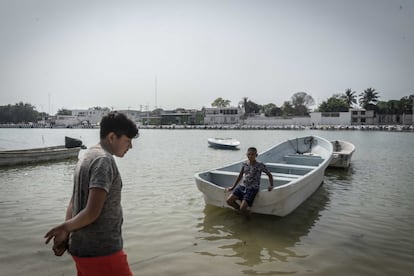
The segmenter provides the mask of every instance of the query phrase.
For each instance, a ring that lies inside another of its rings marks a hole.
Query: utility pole
[[[147,115],[147,125],[149,125],[149,105],[148,104],[144,107],[146,107]]]
[[[48,110],[49,116],[51,114],[50,105],[50,93],[48,93]]]
[[[153,109],[157,109],[157,75],[155,75],[155,84],[154,82],[155,86],[155,108]]]

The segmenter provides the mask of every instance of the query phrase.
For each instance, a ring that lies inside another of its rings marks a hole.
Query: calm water
[[[135,275],[410,275],[414,269],[414,133],[400,133],[357,131],[260,131],[170,130],[141,130],[141,135],[125,158],[117,160],[123,179],[124,235],[125,249]],[[327,170],[324,183],[316,193],[289,216],[282,218],[255,214],[249,222],[233,211],[206,206],[192,176],[197,172],[242,159],[248,146],[256,146],[261,152],[284,139],[313,134],[330,139],[343,139],[351,142],[357,147],[349,170]],[[72,188],[72,174],[75,163],[66,161],[33,166],[0,169],[0,275],[76,275],[70,255],[57,258],[43,242],[43,235],[51,227],[62,221]],[[95,145],[99,130],[61,129],[0,129],[0,149],[62,144],[64,135],[81,138],[87,146]],[[215,150],[207,146],[207,137],[234,137],[241,141],[241,149],[237,151]]]

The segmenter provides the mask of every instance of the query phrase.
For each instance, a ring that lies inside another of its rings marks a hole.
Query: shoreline
[[[323,125],[313,126],[291,125],[137,125],[141,129],[157,129],[180,130],[192,129],[209,130],[326,130],[335,131],[339,130],[364,131],[377,131],[400,132],[414,132],[414,125]],[[99,129],[99,126],[95,125],[67,126],[52,126],[36,124],[0,124],[0,128],[19,128],[26,129],[31,128],[40,129],[44,128],[51,129]]]

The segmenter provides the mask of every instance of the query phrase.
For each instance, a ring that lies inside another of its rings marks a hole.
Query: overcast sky
[[[152,109],[156,106],[164,109],[209,107],[216,97],[228,98],[235,107],[244,96],[259,104],[273,103],[279,106],[290,99],[294,93],[302,91],[312,96],[318,104],[335,94],[342,93],[348,88],[360,93],[371,86],[378,92],[381,100],[399,99],[414,93],[414,0],[320,0],[286,1],[241,0],[171,1],[151,0],[146,1],[36,0],[0,0],[0,105],[14,104],[21,101],[32,104],[40,111],[55,113],[61,108],[78,109],[99,106],[121,109]]]

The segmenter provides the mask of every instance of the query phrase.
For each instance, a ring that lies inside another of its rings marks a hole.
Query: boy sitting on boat
[[[241,170],[234,184],[230,187],[225,190],[229,191],[233,191],[227,199],[227,204],[228,204],[237,210],[239,210],[246,215],[249,215],[248,207],[251,207],[260,187],[260,178],[263,171],[269,178],[269,182],[270,184],[268,188],[270,192],[273,188],[273,177],[266,167],[263,163],[256,160],[257,154],[257,149],[254,147],[249,147],[246,154],[249,161],[243,162]],[[243,178],[242,184],[237,185],[242,178]],[[238,200],[242,201],[240,205],[236,202]]]

